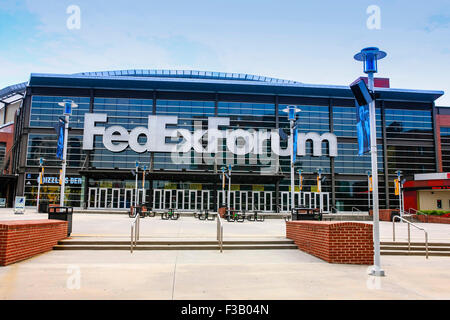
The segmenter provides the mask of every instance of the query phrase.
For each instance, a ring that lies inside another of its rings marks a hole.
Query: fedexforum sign
[[[277,129],[265,130],[219,129],[219,126],[230,126],[230,119],[226,117],[208,117],[208,129],[204,130],[201,121],[195,121],[193,133],[188,129],[176,128],[178,121],[178,116],[165,116],[149,115],[148,120],[148,127],[136,127],[129,131],[124,127],[116,125],[106,127],[98,124],[107,123],[108,114],[100,113],[85,113],[84,124],[83,149],[88,150],[94,150],[94,136],[102,136],[105,148],[113,152],[121,152],[128,147],[138,153],[149,152],[190,153],[192,149],[197,153],[201,154],[229,152],[238,156],[253,155],[266,155],[270,150],[277,156],[289,156],[291,148],[290,139],[286,148],[280,147],[280,137]],[[311,139],[313,147],[312,156],[322,156],[322,141],[329,141],[329,157],[337,157],[337,137],[331,133],[320,134],[313,132],[308,133],[299,133],[297,143],[297,156],[306,156],[306,142]],[[146,141],[142,143],[138,142],[140,136],[146,136]],[[221,150],[223,140],[228,150]]]

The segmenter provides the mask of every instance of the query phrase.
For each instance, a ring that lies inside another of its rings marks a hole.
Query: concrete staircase
[[[205,240],[183,240],[139,240],[133,250],[220,250],[217,241]],[[130,250],[130,241],[122,240],[86,240],[69,239],[59,241],[57,245],[52,248],[55,250]],[[274,249],[299,249],[292,240],[285,240],[281,239],[279,240],[224,240],[223,245],[224,250],[263,250]]]
[[[425,243],[423,242],[411,242],[410,250],[408,250],[408,242],[381,242],[380,249],[380,255],[396,255],[403,256],[407,255],[416,256],[426,256]],[[428,250],[429,256],[445,256],[450,257],[450,243],[428,243]]]

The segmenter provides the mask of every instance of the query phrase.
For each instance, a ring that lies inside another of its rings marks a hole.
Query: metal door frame
[[[187,208],[191,211],[193,211],[197,210],[197,190],[189,190],[189,194],[188,203],[189,207]],[[192,204],[191,197],[192,194],[196,195],[194,197],[195,200],[194,204]]]
[[[88,208],[97,208],[98,192],[98,188],[91,187],[89,188],[88,199]],[[91,191],[93,190],[95,195],[94,196],[94,206],[91,206]]]
[[[184,190],[182,189],[177,189],[176,192],[176,209],[179,210],[184,210],[184,204],[185,200],[184,197]],[[179,196],[181,193],[181,208],[179,208]]]
[[[264,203],[263,201],[264,210],[261,211],[270,212],[272,211],[273,201],[272,192],[270,191],[264,191]],[[269,196],[270,200],[270,202],[268,210],[267,211],[266,204],[267,196]]]
[[[99,188],[98,203],[98,208],[105,209],[107,208],[107,200],[108,192],[108,188]],[[105,191],[105,197],[103,205],[102,206],[101,199],[102,191]]]
[[[130,188],[125,188],[124,199],[124,208],[127,208],[127,194],[130,194],[130,199],[129,197],[130,203],[130,208],[134,203],[134,189]]]
[[[112,188],[112,199],[111,204],[112,202],[112,206],[111,208],[115,209],[119,209],[120,207],[121,191],[121,189],[119,188]],[[117,201],[115,202],[114,196],[114,192],[116,192],[117,190],[118,194]]]
[[[209,210],[210,208],[210,190],[197,190],[200,191],[201,199],[201,210],[205,210],[205,209]],[[204,193],[208,194],[207,195],[207,207],[205,207],[204,202]]]

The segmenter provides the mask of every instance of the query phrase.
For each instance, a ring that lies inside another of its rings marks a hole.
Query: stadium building
[[[0,152],[3,174],[0,179],[2,195],[11,206],[13,196],[26,196],[26,206],[35,206],[38,187],[39,159],[44,157],[44,175],[40,197],[58,203],[61,160],[56,158],[57,136],[54,128],[64,109],[57,104],[68,98],[78,104],[70,118],[66,188],[66,204],[78,208],[101,209],[125,209],[132,205],[136,195],[135,162],[139,161],[138,190],[139,201],[149,202],[155,210],[173,208],[186,211],[205,209],[215,210],[226,201],[228,185],[222,186],[222,167],[232,165],[231,206],[239,210],[288,211],[290,204],[290,186],[289,147],[278,133],[280,127],[289,133],[287,114],[283,110],[289,105],[297,105],[302,111],[297,115],[300,123],[295,172],[295,203],[320,208],[325,212],[368,210],[368,172],[371,168],[370,155],[358,156],[355,101],[349,86],[317,85],[244,74],[177,70],[124,70],[73,74],[31,74],[29,82],[1,90],[0,121]],[[394,193],[394,180],[399,169],[405,178],[420,174],[450,171],[448,139],[450,124],[448,108],[436,107],[434,101],[443,95],[442,91],[415,90],[390,88],[388,79],[379,78],[374,80],[378,95],[376,104],[380,208],[398,208],[398,198]],[[8,108],[13,106],[4,99],[15,95],[21,103],[13,109],[15,120],[5,120]],[[3,128],[9,128],[9,143],[1,134]],[[317,185],[318,169],[322,172],[321,190]],[[298,172],[300,168],[303,179],[300,183]]]

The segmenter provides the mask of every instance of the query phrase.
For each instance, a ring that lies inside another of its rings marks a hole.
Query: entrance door
[[[125,189],[124,206],[124,208],[130,208],[134,203],[133,192],[134,194],[133,189],[127,189],[129,188]]]
[[[189,190],[189,210],[195,211],[196,209],[197,211],[197,194],[197,190]]]
[[[207,190],[202,190],[202,191],[198,193],[201,193],[201,209],[205,210],[209,210],[210,206],[210,196],[209,198],[210,192]]]
[[[111,208],[118,209],[116,208],[120,208],[120,189],[118,188],[113,188],[112,191]]]
[[[289,212],[290,204],[290,193],[288,192],[281,192],[281,212]]]
[[[164,200],[163,205],[164,203],[163,209],[169,209],[173,208],[172,205],[172,190],[164,190]]]
[[[97,193],[98,189],[96,188],[89,188],[88,204],[88,208],[97,208]]]
[[[248,192],[246,191],[241,191],[240,194],[240,209],[243,211],[248,211]]]
[[[264,205],[264,211],[270,212],[271,210],[272,212],[272,192],[268,191],[270,192],[264,192],[264,200],[265,198]]]
[[[253,210],[258,211],[260,211],[259,198],[260,200],[260,192],[258,191],[254,191],[252,192],[253,194]]]
[[[158,210],[160,210],[162,205],[162,190],[158,189],[154,189],[153,194],[153,209]]]
[[[184,190],[177,190],[176,193],[176,208],[177,210],[181,210],[184,209]]]
[[[99,191],[99,195],[98,208],[107,208],[107,199],[108,189],[106,188],[100,188]]]

